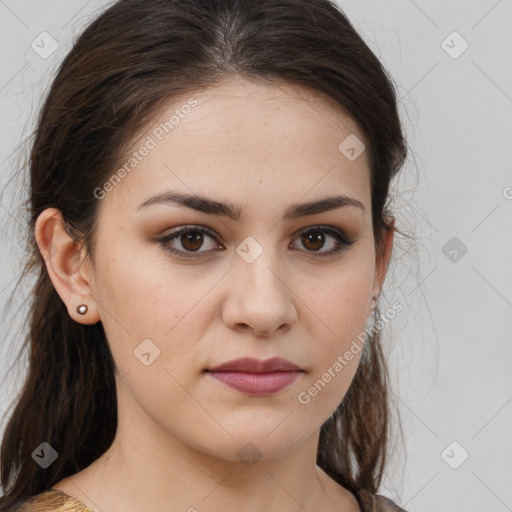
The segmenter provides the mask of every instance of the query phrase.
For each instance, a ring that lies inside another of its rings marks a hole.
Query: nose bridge
[[[245,240],[240,243],[236,250],[237,255],[240,260],[235,263],[240,269],[241,276],[247,276],[250,285],[258,288],[254,291],[264,290],[270,286],[271,288],[280,287],[280,283],[275,273],[279,266],[277,249],[273,244],[271,236],[255,238],[249,235]]]
[[[230,293],[231,297],[227,300],[230,305],[225,312],[225,320],[233,327],[242,324],[250,327],[259,334],[270,333],[285,324],[291,324],[295,318],[293,303],[289,288],[285,284],[282,270],[283,266],[279,264],[279,255],[271,236],[259,238],[247,237],[236,249],[234,264],[233,288]]]

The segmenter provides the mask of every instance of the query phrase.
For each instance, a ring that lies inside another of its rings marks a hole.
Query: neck
[[[195,511],[251,512],[312,511],[324,507],[330,510],[351,512],[360,510],[354,496],[327,476],[316,464],[319,428],[305,440],[282,456],[270,459],[260,458],[256,448],[246,445],[244,457],[225,460],[198,450],[182,442],[161,427],[133,404],[125,407],[121,400],[118,409],[118,427],[115,439],[109,450],[84,470],[53,486],[75,497],[97,512],[137,512],[141,510],[156,510],[160,512]]]

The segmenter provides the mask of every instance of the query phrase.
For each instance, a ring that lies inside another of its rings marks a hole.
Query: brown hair
[[[372,220],[377,252],[381,249],[383,230],[400,231],[386,219],[390,182],[406,160],[407,150],[398,113],[394,85],[381,63],[332,0],[118,0],[84,30],[60,66],[39,115],[30,154],[29,241],[30,252],[24,273],[36,275],[32,291],[28,333],[21,350],[29,347],[28,374],[5,429],[1,450],[1,483],[5,493],[0,501],[0,512],[19,500],[49,489],[54,483],[87,467],[110,447],[117,429],[117,406],[113,359],[101,322],[91,325],[78,324],[69,315],[49,277],[33,233],[36,219],[45,208],[54,207],[61,211],[69,233],[77,242],[82,242],[93,260],[94,238],[99,201],[92,192],[106,182],[124,149],[171,99],[205,89],[234,76],[252,80],[283,81],[329,96],[351,115],[365,133],[371,173]],[[378,331],[374,331],[365,347],[357,372],[342,403],[321,429],[317,463],[332,478],[354,493],[359,489],[374,493],[378,490],[388,456],[390,425],[390,399],[387,368]],[[58,453],[58,458],[44,470],[30,456],[41,442],[48,442]]]

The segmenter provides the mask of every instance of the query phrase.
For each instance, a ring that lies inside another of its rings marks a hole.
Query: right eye
[[[199,249],[203,246],[205,235],[210,238],[216,240],[215,236],[209,228],[194,225],[192,226],[183,226],[172,232],[157,240],[165,249],[176,255],[191,258],[197,258],[202,253],[207,253],[213,249],[200,251]],[[181,245],[181,248],[176,248],[175,246],[177,242]],[[218,242],[217,245],[213,244],[214,247],[218,247]]]

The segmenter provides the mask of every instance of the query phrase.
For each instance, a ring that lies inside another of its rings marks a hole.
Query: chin
[[[259,461],[275,459],[285,456],[305,439],[299,436],[294,436],[288,431],[284,429],[278,433],[276,429],[269,435],[266,430],[252,428],[241,432],[235,433],[231,431],[233,437],[222,436],[224,437],[212,443],[213,439],[211,437],[207,446],[203,446],[201,451],[206,452],[213,457],[227,461],[234,462],[240,462],[244,466],[251,468]]]

